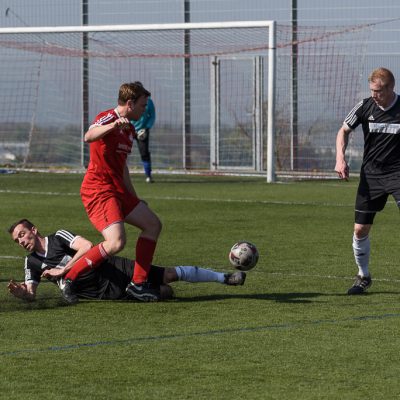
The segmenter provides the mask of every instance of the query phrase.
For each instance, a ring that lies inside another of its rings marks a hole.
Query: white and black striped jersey
[[[45,253],[41,254],[34,252],[27,256],[25,260],[25,282],[35,283],[37,284],[40,282],[43,271],[51,268],[64,267],[77,251],[72,248],[73,243],[78,236],[66,230],[58,230],[57,232],[46,237],[45,238]]]
[[[41,275],[44,270],[52,268],[63,268],[76,253],[72,246],[74,242],[79,236],[67,230],[58,230],[57,232],[45,237],[45,253],[41,254],[34,252],[25,258],[25,282],[39,284],[41,280]],[[104,276],[103,270],[109,270],[107,261],[104,266],[88,272],[78,277],[75,284],[79,297],[98,298],[102,297],[109,284],[108,276]],[[60,286],[61,279],[53,282]]]
[[[397,94],[395,100],[391,107],[384,110],[377,106],[374,100],[370,97],[359,102],[346,117],[344,122],[350,129],[354,129],[361,124],[364,135],[364,148],[363,161],[361,169],[366,175],[385,176],[400,173],[400,98]]]

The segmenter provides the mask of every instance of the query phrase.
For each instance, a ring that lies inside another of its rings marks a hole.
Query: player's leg
[[[168,300],[174,298],[174,292],[171,286],[165,282],[164,276],[167,269],[159,266],[151,265],[148,277],[148,282],[151,286],[159,291],[159,300]]]
[[[126,241],[125,231],[123,221],[124,217],[119,200],[115,197],[108,197],[104,198],[100,196],[93,200],[87,201],[84,194],[82,198],[90,220],[95,227],[103,234],[104,241],[94,246],[77,261],[65,276],[65,284],[62,289],[63,298],[69,303],[76,303],[78,299],[75,293],[74,284],[75,280],[84,273],[96,268],[110,256],[117,253],[123,249]]]
[[[76,293],[75,282],[79,277],[93,269],[97,268],[110,256],[122,250],[125,244],[125,232],[123,222],[115,223],[104,229],[102,233],[105,240],[93,247],[78,260],[64,277],[65,283],[61,291],[64,299],[71,304],[76,303],[78,300]]]
[[[189,266],[167,267],[167,268],[151,265],[150,271],[148,277],[148,283],[153,287],[159,289],[159,300],[165,300],[173,298],[173,288],[168,284],[178,281],[184,281],[193,283],[206,282],[217,282],[223,284],[236,286],[245,284],[246,274],[240,270],[229,274],[217,272],[212,270],[193,266]]]
[[[386,203],[388,196],[380,179],[369,179],[362,175],[361,177],[356,199],[354,231],[352,244],[355,261],[358,268],[358,273],[352,287],[348,291],[348,295],[363,294],[371,286],[372,282],[369,270],[370,244],[370,240],[369,235],[376,213],[382,210]]]
[[[130,281],[133,273],[133,267],[134,261],[120,256],[111,256],[96,270],[99,284],[102,288],[107,287],[102,293],[101,299],[108,300],[119,300],[126,299],[126,288]]]
[[[146,283],[150,269],[158,238],[162,228],[161,222],[154,212],[142,201],[125,217],[125,222],[137,227],[142,231],[136,243],[136,255],[134,271],[131,285],[128,286],[127,291],[131,295],[144,301],[150,301],[157,300],[157,291],[153,291]]]
[[[141,160],[143,165],[146,178],[146,182],[151,183],[153,182],[152,175],[151,152],[150,154],[149,147],[149,136],[150,130],[145,130],[147,131],[146,138],[142,140],[137,140],[139,152],[141,157]]]
[[[94,246],[79,259],[65,276],[66,279],[75,280],[78,276],[87,272],[91,269],[98,267],[108,256],[116,254],[123,249],[126,242],[124,224],[121,222],[117,222],[104,229],[102,233],[104,238],[104,241]]]
[[[372,283],[371,277],[369,271],[370,243],[369,234],[372,224],[365,224],[355,223],[352,245],[355,262],[358,268],[358,273],[352,287],[348,291],[348,295],[360,294],[364,293]]]
[[[166,284],[177,281],[184,281],[193,283],[208,282],[217,282],[223,284],[231,285],[235,286],[244,284],[247,275],[241,271],[234,272],[229,274],[215,271],[195,266],[178,266],[171,268],[165,268],[164,281]]]
[[[103,230],[102,234],[104,238],[103,246],[107,254],[111,256],[116,254],[123,250],[125,246],[126,242],[126,236],[124,224],[121,220],[120,222],[116,222],[112,224]]]
[[[90,270],[95,268],[99,265],[108,257],[109,253],[105,250],[104,245],[104,241],[94,246],[79,259],[75,263],[68,273],[63,277],[66,279],[71,281],[75,281],[78,277],[80,275],[84,274]]]
[[[353,252],[356,264],[358,268],[358,274],[361,278],[369,276],[369,265],[370,247],[370,243],[369,234],[372,224],[361,224],[355,223],[354,226],[353,242],[352,243]]]
[[[157,241],[162,228],[161,222],[154,212],[143,202],[141,202],[125,217],[125,222],[137,227],[142,231],[138,239],[136,246],[136,255],[134,272],[133,277],[133,281],[136,283],[143,283],[147,278],[155,250]]]

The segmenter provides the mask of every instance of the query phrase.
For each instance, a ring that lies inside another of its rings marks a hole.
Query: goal
[[[214,174],[262,174],[272,183],[276,176],[322,177],[333,174],[336,133],[346,114],[364,95],[361,84],[366,82],[364,63],[367,43],[374,24],[355,26],[303,26],[277,25],[272,21],[229,22],[143,25],[16,28],[0,28],[0,55],[4,72],[0,80],[0,165],[25,168],[53,167],[82,168],[87,164],[87,148],[81,137],[95,116],[116,104],[120,83],[139,80],[151,91],[157,114],[156,122],[151,132],[151,150],[154,170],[196,172]],[[351,139],[350,156],[353,172],[358,168],[362,155],[362,142]],[[138,153],[135,148],[129,160],[130,169],[141,168]]]
[[[24,168],[41,167],[84,167],[87,162],[87,150],[81,138],[93,118],[101,111],[115,105],[119,86],[122,82],[141,81],[151,92],[158,116],[151,134],[151,148],[154,169],[197,170],[214,173],[231,171],[247,173],[252,172],[266,174],[270,182],[274,180],[274,154],[273,149],[275,68],[275,23],[271,21],[240,22],[105,26],[10,28],[0,29],[0,55],[5,73],[0,84],[2,92],[0,103],[0,164]],[[131,162],[133,168],[140,161],[135,150]]]

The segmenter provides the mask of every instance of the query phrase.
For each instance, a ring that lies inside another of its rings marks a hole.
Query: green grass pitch
[[[367,295],[350,297],[345,294],[356,271],[351,246],[356,178],[349,182],[329,181],[266,184],[263,178],[207,177],[156,175],[156,184],[146,186],[141,175],[132,175],[137,192],[161,218],[164,227],[153,262],[160,265],[198,265],[222,271],[231,271],[226,253],[236,241],[244,239],[256,243],[260,253],[259,263],[249,274],[244,287],[229,287],[217,284],[173,283],[176,299],[170,302],[149,304],[105,301],[82,301],[76,306],[64,307],[56,286],[49,283],[40,284],[36,303],[24,303],[8,294],[6,287],[9,278],[23,280],[23,249],[13,244],[6,230],[17,219],[29,217],[44,235],[64,227],[97,243],[101,238],[88,221],[78,194],[82,176],[70,174],[18,173],[0,176],[0,397],[6,399],[197,399],[391,399],[400,397],[400,334],[400,258],[398,209],[392,200],[377,217],[371,235],[371,270],[374,282]],[[138,231],[128,226],[128,243],[121,255],[134,258],[134,246]]]

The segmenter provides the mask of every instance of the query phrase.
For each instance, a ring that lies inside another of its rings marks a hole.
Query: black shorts
[[[116,256],[110,257],[97,268],[93,270],[84,278],[87,282],[85,289],[78,287],[77,293],[79,297],[95,299],[114,300],[125,298],[125,291],[127,286],[131,281],[133,275],[134,263],[132,260]],[[149,273],[148,280],[154,287],[158,288],[163,284],[164,272],[164,268],[152,265]]]
[[[361,172],[360,181],[358,188],[355,207],[355,222],[359,224],[372,224],[376,213],[383,210],[386,204],[389,195],[393,196],[398,206],[400,206],[400,173],[384,177],[375,177],[367,176]]]

